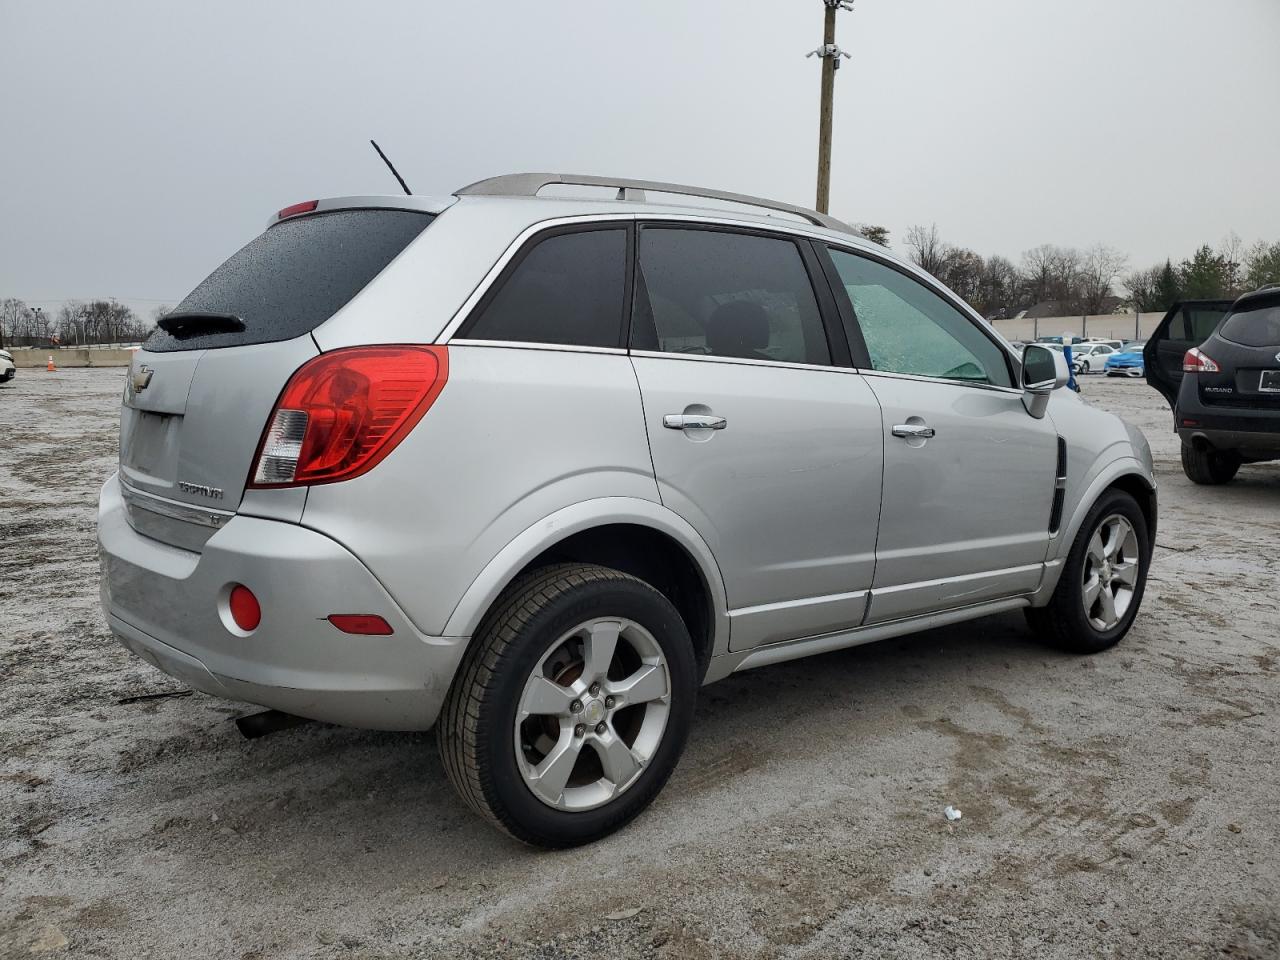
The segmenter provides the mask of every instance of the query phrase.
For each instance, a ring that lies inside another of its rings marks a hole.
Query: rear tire
[[[447,775],[467,805],[510,835],[532,845],[557,849],[592,842],[622,827],[647,807],[675,769],[691,725],[699,678],[692,643],[683,620],[667,598],[645,582],[619,571],[589,564],[561,564],[537,570],[511,584],[484,618],[453,682],[437,725],[438,744]]]
[[[1026,608],[1024,612],[1031,630],[1050,644],[1069,652],[1092,655],[1116,645],[1129,630],[1141,604],[1151,553],[1146,520],[1134,497],[1115,488],[1103,494],[1088,513],[1071,548],[1052,597],[1044,608]]]
[[[1242,463],[1241,457],[1237,453],[1218,451],[1211,448],[1198,449],[1192,444],[1184,440],[1181,445],[1181,459],[1185,475],[1193,482],[1202,485],[1219,485],[1227,483],[1233,479]]]

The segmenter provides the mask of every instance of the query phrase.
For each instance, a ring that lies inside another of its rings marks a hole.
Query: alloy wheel
[[[541,803],[572,813],[596,808],[616,798],[635,783],[660,746],[670,712],[671,677],[666,659],[658,642],[646,628],[630,619],[597,618],[575,626],[555,640],[540,658],[527,679],[516,710],[514,743],[517,763],[524,782]]]
[[[1133,601],[1138,580],[1140,559],[1138,537],[1131,522],[1120,514],[1111,514],[1098,525],[1088,543],[1082,575],[1082,601],[1086,618],[1096,630],[1103,632],[1113,629],[1121,622]]]

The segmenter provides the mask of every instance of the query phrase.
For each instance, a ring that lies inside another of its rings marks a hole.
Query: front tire
[[[1146,520],[1134,497],[1121,490],[1110,490],[1091,508],[1072,546],[1049,604],[1042,608],[1026,608],[1027,623],[1037,635],[1067,652],[1090,654],[1106,650],[1118,643],[1130,629],[1143,597],[1151,551]]]
[[[476,812],[521,841],[548,849],[590,843],[622,827],[646,808],[675,769],[691,724],[698,680],[691,639],[680,615],[663,595],[639,579],[609,568],[584,564],[561,564],[534,571],[508,588],[485,617],[455,677],[437,725],[437,739],[447,775],[461,796]]]
[[[1181,445],[1181,459],[1185,475],[1193,482],[1200,485],[1220,485],[1230,482],[1235,476],[1242,462],[1238,454],[1214,450],[1210,448],[1198,449],[1192,444],[1184,440]]]

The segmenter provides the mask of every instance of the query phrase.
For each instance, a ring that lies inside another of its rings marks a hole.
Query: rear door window
[[[456,336],[461,339],[617,348],[623,345],[627,250],[627,229],[623,227],[554,233],[535,238],[508,270],[497,287],[462,326]]]
[[[798,246],[791,239],[714,230],[644,227],[640,231],[632,348],[693,356],[711,356],[778,362],[830,365],[831,354],[813,286]]]
[[[1280,347],[1280,303],[1243,309],[1231,314],[1226,320],[1219,334],[1222,338],[1241,345],[1253,347]]]
[[[386,209],[357,209],[315,214],[284,221],[272,226],[224,262],[176,307],[169,316],[226,318],[229,324],[192,325],[192,335],[156,329],[145,343],[145,349],[155,352],[210,349],[289,340],[311,332],[351,300],[429,225],[435,216],[422,212]]]
[[[1188,304],[1183,310],[1186,334],[1184,338],[1197,344],[1202,343],[1211,336],[1229,309],[1226,303],[1219,305],[1202,305]]]

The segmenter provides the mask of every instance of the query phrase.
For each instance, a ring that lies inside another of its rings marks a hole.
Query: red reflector
[[[1185,427],[1194,427],[1199,425],[1198,420],[1193,419],[1189,419],[1183,418],[1180,424]]]
[[[261,610],[259,602],[251,590],[242,585],[236,585],[231,592],[229,600],[229,606],[232,619],[240,629],[249,632],[257,628],[261,620]]]
[[[339,615],[335,614],[328,617],[328,621],[344,633],[363,635],[390,635],[394,632],[391,627],[380,615]]]
[[[280,487],[334,482],[358,476],[373,468],[396,447],[424,415],[444,387],[448,376],[448,348],[443,346],[368,346],[336,350],[307,361],[289,380],[264,431],[250,477],[250,487]]]
[[[314,211],[318,204],[318,200],[311,200],[294,204],[286,207],[278,211],[277,219],[282,219],[299,214]]]

